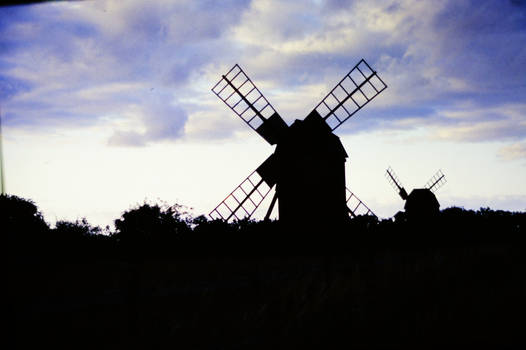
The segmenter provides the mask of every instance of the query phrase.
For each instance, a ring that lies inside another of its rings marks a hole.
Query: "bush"
[[[176,204],[172,206],[164,205],[162,206],[145,203],[138,207],[127,211],[123,213],[120,219],[115,220],[115,225],[116,231],[114,235],[120,241],[125,243],[142,244],[148,244],[154,242],[171,242],[185,234],[191,231],[192,218],[182,205]]]
[[[38,236],[48,231],[49,227],[35,204],[30,200],[25,199],[12,195],[0,195],[0,223],[3,231],[7,234],[10,239],[21,239]]]

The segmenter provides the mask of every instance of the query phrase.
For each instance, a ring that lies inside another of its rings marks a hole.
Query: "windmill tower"
[[[388,167],[385,175],[388,181],[399,194],[401,198],[405,201],[404,209],[409,219],[426,219],[435,216],[439,213],[439,209],[440,205],[434,193],[447,182],[444,175],[441,170],[438,170],[425,185],[423,188],[414,189],[408,194],[398,177],[392,168]]]
[[[272,145],[276,145],[275,152],[271,155],[220,203],[209,215],[213,219],[231,220],[251,216],[275,185],[276,189],[265,218],[270,216],[275,204],[279,199],[278,212],[280,221],[287,224],[323,222],[336,224],[361,213],[374,215],[371,210],[346,187],[344,165],[348,156],[340,140],[333,131],[362,108],[387,87],[374,70],[362,59],[303,120],[295,120],[289,127],[242,69],[236,64],[211,90],[250,127]]]

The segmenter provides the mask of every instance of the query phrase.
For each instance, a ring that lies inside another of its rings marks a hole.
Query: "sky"
[[[386,168],[391,165],[407,190],[421,187],[441,168],[448,182],[436,194],[442,208],[457,206],[469,209],[489,208],[518,211],[526,211],[526,0],[420,0],[192,1],[99,1],[94,0],[0,7],[0,99],[6,192],[35,201],[48,221],[86,219],[94,225],[108,226],[124,212],[146,201],[150,203],[183,204],[195,215],[207,214],[272,153],[274,149],[252,130],[209,90],[237,62],[288,124],[305,117],[362,57],[378,72],[388,88],[335,131],[349,154],[345,169],[347,186],[381,218],[388,218],[403,208],[403,202],[384,177]]]

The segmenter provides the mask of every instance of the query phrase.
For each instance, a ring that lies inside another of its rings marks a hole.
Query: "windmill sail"
[[[359,215],[369,215],[377,217],[368,206],[357,197],[353,192],[346,188],[346,201],[350,216],[355,217]]]
[[[363,58],[329,93],[314,109],[325,121],[333,131],[346,121],[373,99],[380,93],[388,87]]]
[[[388,181],[391,185],[399,194],[403,200],[407,199],[408,195],[406,191],[398,177],[395,173],[393,169],[389,166],[387,170],[385,175]]]
[[[436,191],[444,185],[447,181],[444,174],[443,174],[441,170],[438,170],[431,178],[426,184],[424,187],[428,189],[434,193]]]
[[[260,91],[237,63],[227,74],[222,76],[221,80],[212,88],[212,92],[217,96],[246,123],[272,145],[277,143],[283,132],[287,129],[287,125]]]
[[[242,181],[240,185],[235,188],[220,204],[209,213],[209,217],[214,220],[217,219],[221,219],[227,221],[235,219],[239,220],[243,218],[250,218],[268,194],[272,187],[268,185],[263,178],[259,175],[257,171],[253,171],[246,179]]]

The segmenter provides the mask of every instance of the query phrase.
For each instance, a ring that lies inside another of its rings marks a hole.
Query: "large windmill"
[[[336,224],[360,213],[374,215],[371,210],[350,191],[346,188],[344,164],[348,156],[342,144],[333,131],[363,107],[387,87],[374,70],[362,59],[303,120],[296,120],[289,127],[237,63],[211,90],[244,121],[270,144],[276,146],[275,151],[216,207],[209,214],[210,218],[228,220],[250,217],[275,185],[276,189],[266,215],[268,219],[278,199],[279,221],[291,224],[324,222]]]
[[[428,218],[437,214],[439,210],[440,205],[434,193],[447,182],[444,175],[441,170],[438,170],[424,186],[424,188],[420,188],[414,189],[408,194],[398,177],[392,168],[388,167],[385,175],[388,181],[397,192],[405,203],[404,209],[410,219],[416,218],[421,219]]]

